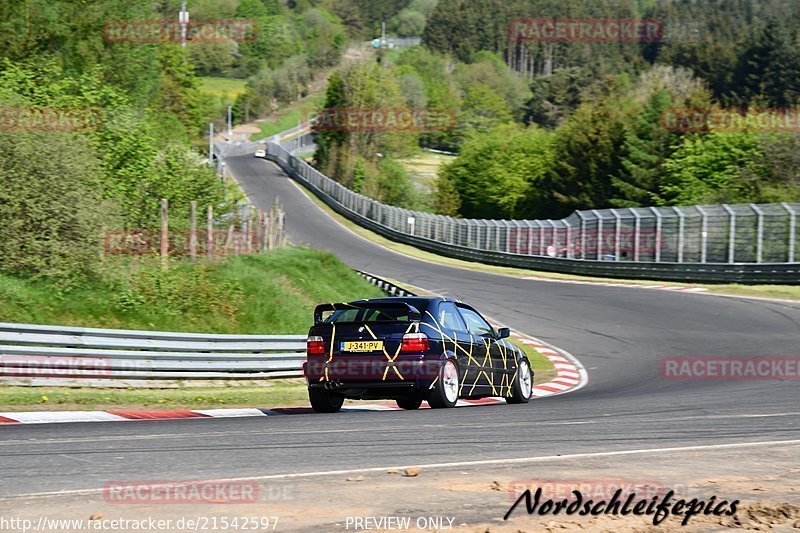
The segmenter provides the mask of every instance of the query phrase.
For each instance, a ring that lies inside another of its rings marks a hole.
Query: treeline
[[[533,96],[524,104],[524,120],[467,137],[458,160],[441,173],[438,195],[446,213],[469,217],[551,218],[564,216],[575,209],[661,205],[800,201],[800,159],[796,109],[800,100],[800,4],[773,0],[679,0],[660,2],[617,0],[566,3],[554,0],[441,0],[425,28],[424,43],[434,50],[466,62],[488,50],[498,54],[529,80]],[[662,20],[665,31],[662,39],[649,43],[625,42],[518,42],[509,38],[510,22],[516,18],[641,18]],[[677,114],[693,116],[697,121],[671,128],[666,119]],[[777,119],[777,127],[763,127],[752,116],[769,109],[767,120]]]
[[[242,44],[224,43],[198,47],[194,60],[201,72],[207,75],[230,76],[247,79],[247,91],[237,99],[235,111],[237,117],[245,121],[269,115],[280,107],[309,95],[309,86],[320,69],[337,65],[351,40],[361,43],[381,35],[381,24],[386,22],[388,34],[404,37],[421,36],[428,18],[434,10],[438,0],[389,0],[378,2],[371,0],[333,0],[303,1],[286,4],[273,0],[238,0],[238,7],[234,1],[228,10],[224,10],[219,3],[208,0],[208,9],[219,17],[241,16],[258,22],[259,34],[255,42]]]
[[[408,109],[421,123],[407,127],[378,124],[364,128],[332,128],[324,119],[317,127],[317,150],[314,162],[320,170],[354,190],[385,202],[405,207],[440,211],[447,209],[444,205],[437,205],[437,200],[414,189],[404,169],[395,159],[418,153],[421,146],[443,150],[457,150],[468,137],[478,134],[488,134],[495,126],[521,120],[524,115],[524,103],[532,96],[524,81],[509,69],[501,59],[490,53],[477,54],[471,63],[455,63],[449,58],[422,48],[413,48],[377,63],[366,63],[348,66],[330,77],[322,116],[351,111],[376,110],[393,119],[401,119],[393,113]]]
[[[4,2],[0,7],[0,144],[0,270],[7,273],[58,278],[68,285],[97,271],[104,230],[157,228],[159,199],[167,197],[175,214],[187,213],[190,200],[215,207],[218,213],[227,213],[232,197],[192,145],[215,110],[200,91],[188,53],[176,43],[113,42],[106,38],[107,23],[116,20],[147,21],[166,17],[167,3],[140,3],[112,0],[84,3],[61,0],[28,0],[21,2]],[[81,116],[84,123],[69,123],[67,116]],[[45,112],[57,117],[53,123],[42,121]]]

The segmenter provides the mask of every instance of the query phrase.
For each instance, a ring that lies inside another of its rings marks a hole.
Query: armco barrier
[[[241,380],[301,377],[301,364],[305,359],[305,336],[218,335],[27,325],[0,323],[0,376],[18,381],[27,379],[56,378],[107,380]]]
[[[800,284],[800,263],[731,263],[639,261],[576,259],[495,251],[442,242],[438,240],[400,231],[372,219],[359,211],[372,214],[378,211],[377,219],[382,216],[381,210],[403,211],[411,218],[417,213],[390,207],[346,190],[342,185],[320,174],[305,162],[292,155],[290,150],[300,146],[298,138],[286,146],[272,142],[268,144],[267,157],[281,166],[286,173],[307,188],[338,213],[360,225],[392,240],[445,256],[486,264],[516,267],[535,270],[597,277],[638,280],[642,279],[687,282],[759,284]],[[347,207],[333,197],[332,191],[351,192],[346,197],[351,198],[354,207]],[[514,221],[487,221],[496,223],[498,227],[497,235]],[[303,174],[313,175],[321,182],[319,187]],[[795,248],[795,240],[791,238],[788,245],[793,256]],[[792,232],[797,231],[797,224],[791,223]]]
[[[393,283],[368,273],[356,270],[357,273],[362,276],[365,280],[382,289],[388,296],[397,297],[413,297],[417,295]]]

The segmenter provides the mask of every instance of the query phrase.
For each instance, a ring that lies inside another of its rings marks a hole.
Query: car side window
[[[465,322],[470,332],[477,336],[489,336],[494,337],[495,335],[493,328],[477,313],[469,308],[459,307],[459,311]]]
[[[467,328],[454,304],[447,302],[439,303],[437,319],[442,328],[450,330],[466,332]]]

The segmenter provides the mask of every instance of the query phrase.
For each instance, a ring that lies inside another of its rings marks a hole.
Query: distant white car
[[[266,151],[264,150],[257,150],[255,153],[255,157],[260,158],[265,158],[266,156]]]

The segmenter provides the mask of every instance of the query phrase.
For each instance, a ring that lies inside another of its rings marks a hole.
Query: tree
[[[82,278],[92,274],[98,262],[104,227],[109,230],[116,229],[115,205],[102,197],[102,169],[85,137],[72,133],[16,133],[0,135],[0,141],[4,147],[0,154],[0,230],[0,271],[30,277],[47,277],[58,280],[69,287]]]
[[[740,83],[737,93],[739,105],[745,106],[761,96],[767,105],[780,108],[787,108],[800,103],[800,53],[797,48],[797,32],[793,36],[788,30],[773,20],[766,24],[759,33],[751,35],[744,51],[739,57],[736,73],[736,78]]]
[[[444,173],[437,178],[435,185],[434,208],[438,214],[450,216],[459,216],[462,203],[458,189],[453,180]]]
[[[611,199],[611,204],[616,207],[643,207],[660,203],[659,196],[664,162],[671,152],[671,146],[678,139],[677,135],[663,126],[663,113],[671,107],[671,99],[667,91],[662,89],[655,92],[635,120],[634,124],[626,133],[622,149],[621,172],[618,176],[610,178],[617,195]]]
[[[553,164],[552,135],[537,128],[525,128],[518,125],[501,125],[484,134],[473,134],[467,138],[457,159],[443,168],[439,177],[440,204],[446,207],[445,214],[452,214],[452,207],[460,201],[459,215],[469,218],[512,218],[529,215],[542,209],[546,190],[545,181]]]
[[[665,172],[661,194],[665,205],[685,205],[727,203],[745,203],[757,201],[759,184],[769,177],[768,169],[763,163],[763,153],[756,135],[749,132],[713,132],[687,135],[664,165]]]
[[[554,145],[556,162],[550,174],[549,185],[553,203],[546,215],[553,218],[565,216],[577,209],[607,208],[610,198],[614,195],[610,177],[619,175],[621,168],[620,153],[625,137],[626,112],[620,107],[621,95],[613,80],[608,80],[607,95],[592,102],[583,103],[576,111],[555,133]]]
[[[389,30],[401,37],[417,37],[421,35],[424,29],[426,21],[425,15],[417,11],[409,9],[404,9],[392,18],[388,23]]]

